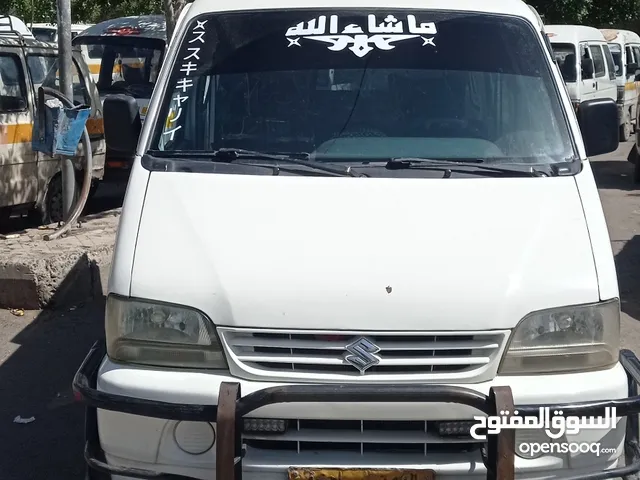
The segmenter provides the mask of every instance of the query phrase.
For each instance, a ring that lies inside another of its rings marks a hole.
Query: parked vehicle
[[[32,138],[33,123],[37,113],[37,92],[41,85],[58,89],[58,50],[54,44],[41,42],[21,33],[27,28],[22,21],[16,22],[14,17],[0,17],[0,221],[15,213],[34,212],[43,223],[62,221],[62,184],[58,159],[33,151]],[[92,141],[94,193],[104,174],[105,146],[101,102],[95,85],[92,81],[81,53],[77,49],[73,53],[73,87],[75,103],[89,105],[92,111],[86,125]],[[80,145],[75,163],[79,192],[83,176],[81,156],[83,151]]]
[[[101,473],[114,477],[247,480],[490,478],[512,480],[517,467],[518,478],[589,478],[586,473],[604,470],[617,477],[640,470],[635,456],[639,431],[624,416],[640,411],[639,399],[628,395],[640,377],[640,363],[633,353],[620,350],[620,301],[610,240],[589,157],[613,151],[619,146],[616,97],[579,94],[575,113],[538,15],[521,0],[437,1],[400,0],[389,7],[363,0],[287,3],[286,8],[242,0],[230,3],[195,0],[184,7],[156,84],[140,137],[137,99],[124,94],[105,97],[105,127],[121,150],[135,153],[114,252],[105,310],[105,340],[96,343],[74,377],[74,390],[87,405],[85,454],[88,480]],[[558,441],[597,442],[608,454],[545,451],[532,456],[523,449],[530,442],[552,442],[543,430],[489,432],[489,443],[471,435],[475,415],[538,415],[540,404],[570,415],[604,415],[604,406],[621,405],[612,426],[572,432]],[[596,86],[608,78],[604,43],[576,42],[575,56],[587,53]],[[633,468],[620,470],[627,459]]]
[[[58,39],[58,28],[56,24],[44,23],[33,23],[30,29],[36,39],[45,42],[57,43]],[[72,39],[87,28],[88,28],[94,24],[71,24],[71,35]]]
[[[84,31],[73,40],[73,45],[81,48],[97,85],[102,100],[109,94],[126,94],[136,98],[141,122],[144,122],[149,102],[165,52],[166,44],[166,29],[164,16],[158,15],[141,16],[116,18],[102,22]],[[108,131],[107,139],[106,177],[110,179],[128,178],[133,158],[111,148]]]
[[[603,34],[596,28],[579,25],[545,25],[545,30],[552,46],[556,61],[573,103],[576,109],[583,101],[597,99],[618,99],[615,71],[615,64],[608,44]]]
[[[24,22],[20,18],[10,15],[0,15],[0,37],[8,36],[14,38],[17,36],[21,36],[25,38],[34,38],[33,34],[28,28]]]
[[[640,80],[638,66],[640,62],[640,36],[634,32],[625,30],[603,29],[602,32],[608,42],[615,63],[618,94],[618,100],[621,122],[621,141],[627,141],[636,128],[636,107],[638,100],[638,80]]]

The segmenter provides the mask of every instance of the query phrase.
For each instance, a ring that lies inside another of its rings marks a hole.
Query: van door
[[[610,98],[616,101],[617,99],[617,88],[614,80],[611,79],[607,71],[607,64],[602,46],[599,44],[590,44],[589,48],[594,64],[594,70],[596,83],[595,88],[596,89],[595,98]]]
[[[596,98],[596,87],[597,85],[595,75],[595,61],[594,64],[594,71],[592,75],[588,75],[584,68],[584,60],[589,59],[593,60],[588,44],[585,42],[579,44],[580,56],[581,80],[581,87],[580,89],[581,97],[578,101],[582,102]]]
[[[36,202],[38,194],[38,180],[36,158],[31,145],[33,115],[28,93],[25,74],[26,68],[23,57],[17,53],[17,48],[14,54],[4,49],[0,54],[0,186],[0,206],[16,206]]]
[[[41,86],[47,87],[59,90],[59,80],[58,59],[55,50],[28,53],[27,61],[35,92]],[[87,128],[93,135],[92,139],[99,142],[103,140],[101,105],[98,110],[89,92],[85,78],[78,67],[77,59],[73,57],[72,79],[73,101],[75,105],[92,105],[92,112],[87,124]],[[50,178],[57,172],[59,164],[58,160],[43,154],[38,154],[38,167],[41,177]],[[104,148],[96,154],[104,154]],[[82,144],[80,144],[80,152],[82,152]]]

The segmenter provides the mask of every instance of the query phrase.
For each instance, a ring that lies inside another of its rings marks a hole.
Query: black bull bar
[[[628,476],[640,471],[639,423],[640,403],[638,388],[640,381],[640,360],[630,350],[621,350],[619,359],[628,377],[629,397],[622,399],[552,405],[514,405],[511,389],[505,386],[491,388],[488,396],[466,388],[438,385],[366,385],[332,384],[294,385],[264,389],[242,397],[239,383],[221,383],[217,405],[197,405],[160,402],[104,393],[96,389],[97,373],[106,351],[104,341],[94,344],[73,379],[73,388],[77,397],[87,405],[85,428],[86,439],[84,456],[88,467],[88,479],[98,478],[95,472],[144,479],[175,480],[193,480],[198,478],[127,467],[109,465],[100,446],[97,425],[97,408],[148,417],[179,421],[215,422],[217,430],[216,449],[216,479],[221,480],[241,480],[244,451],[242,443],[242,420],[244,416],[264,406],[281,403],[311,402],[418,403],[452,403],[466,405],[477,409],[488,415],[498,415],[500,411],[518,412],[518,416],[538,416],[540,407],[548,407],[552,411],[561,409],[563,416],[605,416],[605,409],[615,407],[619,417],[627,417],[625,443],[626,466],[563,478],[560,480],[601,480]],[[483,456],[488,480],[514,480],[515,434],[514,429],[504,429],[496,434],[488,434],[486,450]]]

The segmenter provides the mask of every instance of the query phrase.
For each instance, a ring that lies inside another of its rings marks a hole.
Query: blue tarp
[[[77,149],[90,113],[90,107],[86,105],[79,105],[72,108],[63,107],[60,101],[45,101],[45,126],[39,126],[39,118],[37,114],[34,123],[32,142],[32,149],[52,156],[62,155],[71,157],[76,156]]]

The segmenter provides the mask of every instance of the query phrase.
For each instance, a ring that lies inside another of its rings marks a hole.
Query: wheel
[[[58,172],[51,180],[48,185],[44,200],[40,208],[41,220],[43,224],[57,223],[63,221],[63,203],[62,176]],[[74,205],[77,201],[79,196],[80,187],[76,180],[74,199]]]
[[[620,141],[623,142],[627,142],[629,139],[631,135],[631,124],[630,119],[628,115],[626,115],[625,118],[623,125],[620,126]]]
[[[640,184],[640,163],[639,158],[640,157],[636,156],[636,160],[634,164],[633,178],[633,182],[636,184]]]
[[[96,193],[98,189],[100,182],[96,180],[92,180],[89,191],[87,199],[87,203],[91,200]]]

